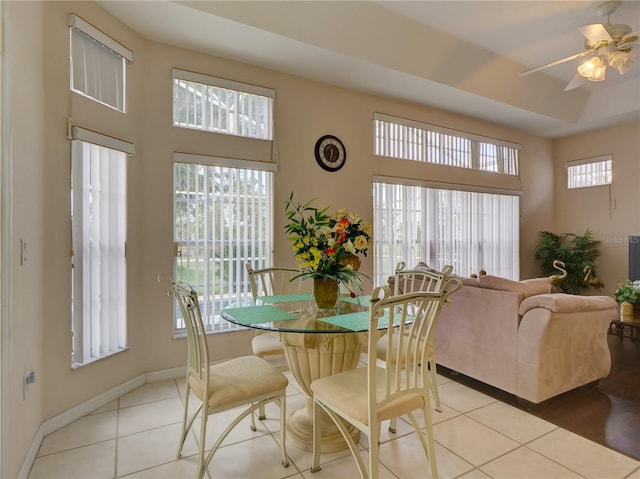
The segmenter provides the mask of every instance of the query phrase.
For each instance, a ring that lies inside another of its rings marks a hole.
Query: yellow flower
[[[355,242],[355,248],[359,250],[365,249],[368,245],[368,241],[366,237],[362,235],[356,237]]]

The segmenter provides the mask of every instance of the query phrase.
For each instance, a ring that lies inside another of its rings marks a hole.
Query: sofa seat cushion
[[[552,294],[541,294],[528,297],[521,302],[519,309],[519,314],[523,316],[532,309],[537,308],[543,308],[556,313],[595,311],[613,308],[617,308],[617,304],[613,298],[606,296],[582,296],[563,293],[554,293]]]
[[[550,293],[551,289],[551,284],[548,278],[537,278],[520,281],[516,281],[501,277],[489,275],[479,276],[478,285],[482,288],[519,293],[525,298],[536,295]]]

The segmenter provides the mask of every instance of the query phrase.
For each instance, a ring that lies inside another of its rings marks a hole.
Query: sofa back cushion
[[[522,294],[524,298],[531,296],[550,293],[551,289],[551,284],[548,278],[537,278],[520,281],[516,281],[496,276],[489,275],[479,276],[478,285],[482,288],[513,292]]]

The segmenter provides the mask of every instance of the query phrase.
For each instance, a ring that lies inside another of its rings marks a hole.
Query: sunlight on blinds
[[[422,261],[439,270],[447,264],[454,266],[454,272],[464,277],[483,269],[493,275],[519,280],[519,197],[514,195],[484,193],[375,182],[373,187],[374,195],[375,266],[374,284],[383,284],[393,272],[398,262],[403,261],[411,267]]]
[[[190,283],[200,295],[202,316],[210,333],[240,328],[220,318],[221,309],[252,298],[245,263],[250,262],[256,268],[269,267],[272,255],[272,219],[273,173],[266,171],[175,162],[174,167],[174,204],[175,226],[174,240],[177,248],[175,279]],[[177,331],[184,328],[178,309],[176,327]]]

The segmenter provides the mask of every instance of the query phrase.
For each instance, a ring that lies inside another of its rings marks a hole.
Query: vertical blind
[[[599,157],[581,160],[571,161],[566,163],[568,183],[569,189],[611,184],[612,180],[612,159],[611,155],[608,155]]]
[[[272,120],[274,91],[270,89],[219,78],[173,69],[173,88],[173,116],[174,126],[204,130],[252,138],[271,140],[273,136]]]
[[[518,152],[521,147],[517,144],[466,133],[432,125],[376,113],[374,117],[374,154],[381,156],[432,163],[463,168],[468,168],[518,176]]]
[[[126,232],[126,153],[105,147],[74,139],[72,143],[72,180],[71,196],[73,260],[72,279],[72,296],[73,364],[83,364],[114,353],[126,347],[126,263],[125,254]]]
[[[432,267],[439,269],[448,264],[453,266],[456,274],[467,276],[482,269],[494,275],[519,280],[519,197],[514,195],[444,189],[388,183],[377,180],[374,184],[373,192],[374,204],[374,258],[375,284],[383,284],[393,272],[398,262],[403,261],[410,267],[423,260]]]
[[[228,331],[239,327],[223,320],[220,316],[221,310],[227,306],[250,300],[252,296],[245,263],[249,262],[255,269],[271,266],[272,250],[272,218],[273,176],[272,165],[247,161],[229,160],[174,153],[174,160],[198,159],[207,158],[212,164],[174,162],[174,170],[175,276],[177,280],[189,282],[198,291],[203,318],[209,332]],[[179,331],[185,328],[177,308],[175,329]]]
[[[76,92],[123,112],[126,111],[125,99],[126,73],[126,59],[132,60],[132,53],[127,49],[72,13],[69,18],[70,32],[70,71],[71,89]]]

